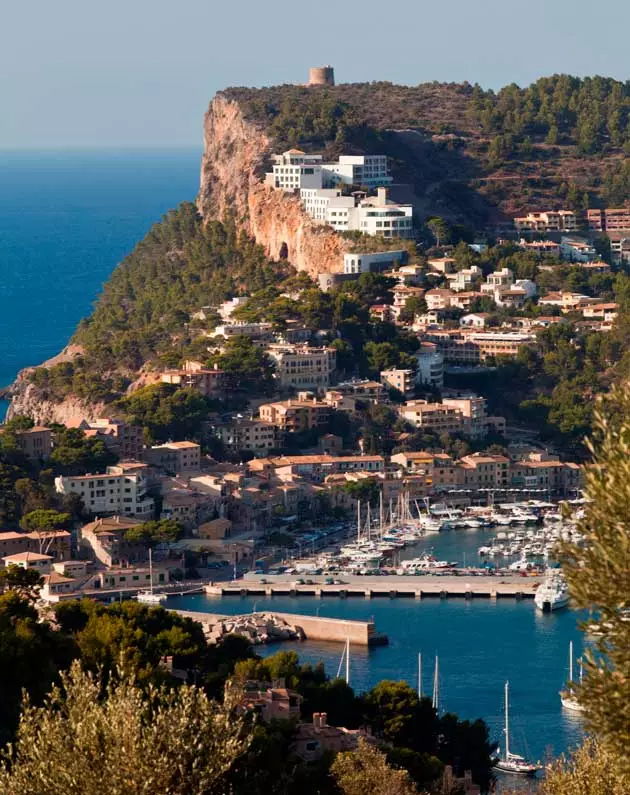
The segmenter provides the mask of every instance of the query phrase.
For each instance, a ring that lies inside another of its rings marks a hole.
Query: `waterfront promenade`
[[[461,574],[419,575],[362,576],[344,575],[330,583],[330,578],[315,576],[301,580],[293,575],[257,575],[249,574],[241,580],[207,585],[205,591],[210,596],[282,596],[390,598],[455,598],[472,599],[533,598],[536,590],[542,580],[540,576],[499,575],[491,576]]]

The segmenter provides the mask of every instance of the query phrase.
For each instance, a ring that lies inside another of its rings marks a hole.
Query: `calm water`
[[[351,683],[359,692],[368,689],[382,679],[404,680],[417,687],[417,656],[422,651],[424,661],[423,690],[427,693],[432,685],[434,657],[440,655],[440,700],[443,707],[465,718],[483,717],[490,725],[494,739],[500,741],[503,722],[503,685],[510,680],[512,750],[540,759],[563,752],[577,743],[581,736],[581,720],[562,710],[558,694],[568,674],[568,645],[573,639],[576,659],[581,654],[583,638],[576,624],[582,616],[569,609],[545,616],[535,609],[532,601],[502,600],[494,604],[488,600],[438,600],[338,598],[283,597],[265,598],[228,597],[220,599],[196,595],[169,599],[169,607],[228,614],[269,610],[363,620],[375,618],[377,629],[388,634],[390,645],[369,650],[357,647],[351,650]],[[488,532],[454,531],[431,536],[406,554],[417,555],[428,547],[441,559],[479,563],[475,550],[495,536]],[[329,675],[337,672],[342,649],[338,643],[302,642],[281,647],[295,649],[304,662],[324,662]],[[273,654],[279,646],[259,648],[261,655]]]
[[[479,600],[474,602],[429,600],[349,599],[299,597],[252,598],[230,597],[219,599],[196,595],[169,599],[168,607],[229,614],[268,610],[362,620],[375,618],[377,629],[388,633],[390,646],[371,649],[351,648],[351,683],[359,692],[370,688],[382,679],[404,680],[417,688],[417,655],[421,650],[424,660],[424,692],[431,688],[434,654],[438,653],[440,662],[440,700],[445,709],[466,718],[482,717],[489,723],[494,739],[499,740],[503,722],[503,687],[506,680],[510,681],[512,749],[542,759],[549,753],[557,754],[576,744],[581,735],[581,722],[562,711],[558,693],[567,675],[569,639],[574,641],[576,656],[580,654],[582,638],[576,626],[577,614],[567,610],[544,616],[529,602]],[[329,674],[336,675],[342,650],[340,643],[307,642],[285,645],[281,648],[295,649],[305,663],[323,661]],[[281,647],[259,647],[262,655],[273,653]]]
[[[87,315],[102,285],[116,265],[162,214],[182,201],[193,199],[198,188],[200,152],[192,150],[150,151],[66,152],[0,152],[0,379],[0,387],[10,383],[20,368],[39,363],[60,351],[69,339],[81,317]],[[5,412],[0,401],[0,417]]]

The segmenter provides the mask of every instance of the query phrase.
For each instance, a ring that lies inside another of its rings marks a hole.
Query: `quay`
[[[387,645],[388,641],[387,635],[377,632],[374,621],[351,620],[264,611],[265,613],[296,628],[301,629],[306,639],[347,643],[348,640],[351,645],[370,646]],[[222,615],[176,609],[170,609],[183,617],[189,618],[203,624],[213,625],[223,621],[232,621],[246,616]],[[252,617],[254,613],[247,616]]]
[[[205,589],[206,594],[219,597],[234,596],[332,597],[345,598],[357,597],[372,598],[461,598],[471,600],[485,598],[496,600],[504,598],[533,599],[536,591],[543,578],[539,576],[499,575],[468,576],[463,574],[366,576],[344,575],[330,583],[328,578],[317,576],[300,581],[293,576],[279,575],[269,576],[249,574],[241,580],[207,585]]]

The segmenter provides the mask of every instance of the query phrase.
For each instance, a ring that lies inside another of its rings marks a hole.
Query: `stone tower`
[[[329,65],[319,67],[312,67],[309,71],[309,80],[308,85],[313,86],[324,85],[331,86],[335,86],[334,73],[334,68]]]

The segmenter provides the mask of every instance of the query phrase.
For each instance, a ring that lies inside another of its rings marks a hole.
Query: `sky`
[[[306,81],[309,66],[333,64],[338,82],[385,80],[412,85],[429,81],[476,82],[493,89],[512,82],[526,85],[538,77],[560,72],[581,75],[601,74],[625,80],[628,76],[627,32],[630,27],[630,4],[625,0],[601,0],[594,6],[586,0],[496,0],[432,2],[417,0],[343,2],[324,0],[307,5],[285,0],[90,0],[3,0],[0,30],[0,148],[201,147],[203,113],[216,90],[233,85],[261,86]]]

